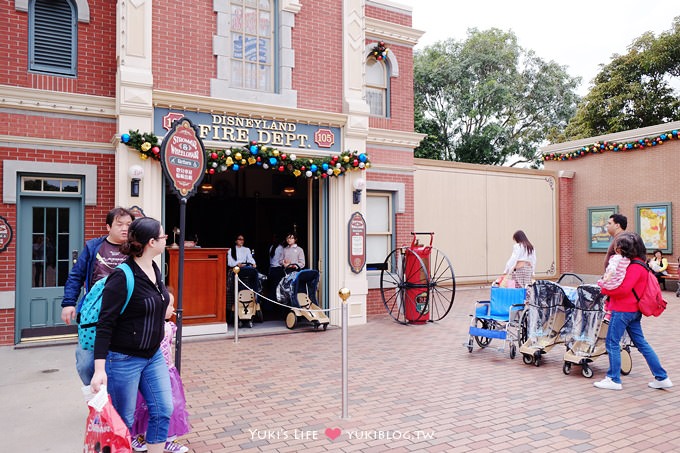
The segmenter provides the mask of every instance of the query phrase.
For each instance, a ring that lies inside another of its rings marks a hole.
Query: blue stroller
[[[304,269],[302,270],[289,272],[280,282],[277,288],[276,292],[279,303],[289,306],[290,310],[286,317],[286,325],[288,329],[294,329],[300,320],[312,325],[316,331],[320,327],[326,330],[330,321],[327,315],[323,312],[319,306],[316,295],[320,276],[319,272],[315,270]]]
[[[503,346],[497,350],[504,352],[506,347],[509,346],[509,357],[514,360],[517,350],[516,342],[518,341],[520,313],[524,308],[524,300],[527,291],[523,288],[513,288],[491,287],[491,293],[490,300],[476,302],[469,329],[469,336],[467,344],[468,352],[472,353],[475,341],[480,348],[486,348],[493,339],[503,340]]]

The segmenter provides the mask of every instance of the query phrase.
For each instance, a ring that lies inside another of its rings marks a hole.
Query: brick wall
[[[77,77],[73,78],[28,73],[28,13],[15,10],[15,0],[0,0],[0,23],[5,24],[5,32],[0,35],[0,61],[6,62],[0,69],[0,84],[38,89],[113,97],[115,93],[116,79],[116,36],[115,32],[116,26],[115,16],[116,2],[108,0],[87,0],[90,7],[90,23],[78,22],[78,44]]]
[[[395,11],[374,6],[365,6],[365,13],[366,17],[373,18],[393,23],[410,27],[412,26],[412,16],[408,14],[403,14]]]
[[[154,88],[175,92],[206,96],[210,96],[210,79],[216,77],[216,59],[212,51],[213,37],[216,33],[216,14],[213,10],[213,0],[194,0],[187,2],[169,2],[165,0],[153,0],[153,66]]]
[[[659,146],[623,152],[607,152],[600,154],[588,154],[583,157],[566,161],[545,161],[545,169],[556,171],[575,171],[572,190],[567,189],[560,197],[560,252],[564,259],[561,263],[563,267],[562,272],[569,271],[586,274],[601,274],[603,270],[604,253],[588,252],[587,211],[588,207],[608,206],[617,205],[620,213],[628,217],[628,231],[636,232],[636,205],[663,202],[671,202],[674,209],[680,206],[680,192],[675,189],[675,183],[680,162],[680,140],[671,140]],[[673,260],[680,254],[680,215],[676,212],[672,220]],[[572,209],[571,218],[565,216]]]
[[[305,2],[295,19],[295,26],[292,31],[292,44],[295,51],[295,66],[292,72],[292,89],[297,90],[298,108],[335,112],[342,112],[342,96],[343,90],[342,71],[343,63],[342,2],[336,1],[317,2]]]

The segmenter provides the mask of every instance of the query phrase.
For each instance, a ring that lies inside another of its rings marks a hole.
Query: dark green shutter
[[[68,0],[34,0],[32,4],[33,8],[29,8],[30,58],[29,67],[32,71],[63,75],[76,76],[77,18],[75,6]]]

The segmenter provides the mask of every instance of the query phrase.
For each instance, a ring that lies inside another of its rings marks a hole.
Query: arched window
[[[29,71],[66,76],[75,76],[77,69],[77,27],[78,21],[77,8],[72,0],[31,0],[28,5],[29,25]]]
[[[377,60],[372,56],[367,59],[366,70],[366,100],[369,106],[370,111],[370,115],[385,117],[389,117],[389,67],[384,60]]]

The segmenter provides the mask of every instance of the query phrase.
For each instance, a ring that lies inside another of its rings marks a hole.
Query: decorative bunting
[[[591,154],[600,154],[609,151],[618,152],[636,150],[645,150],[652,147],[661,145],[669,140],[678,140],[678,130],[673,130],[652,138],[645,138],[630,142],[625,143],[609,142],[597,142],[591,145],[583,147],[575,151],[564,153],[544,153],[541,157],[543,161],[563,161],[576,159]]]
[[[206,150],[207,164],[206,173],[213,174],[229,171],[237,171],[249,166],[256,166],[266,170],[270,169],[281,173],[289,173],[296,177],[317,178],[322,178],[342,176],[345,172],[353,170],[363,170],[370,168],[371,164],[367,154],[356,151],[345,151],[340,154],[325,158],[298,158],[294,153],[288,154],[277,149],[259,144],[254,140],[240,148],[213,150]],[[139,152],[142,159],[152,158],[160,161],[160,148],[157,136],[130,130],[129,134],[121,134],[121,141]]]

